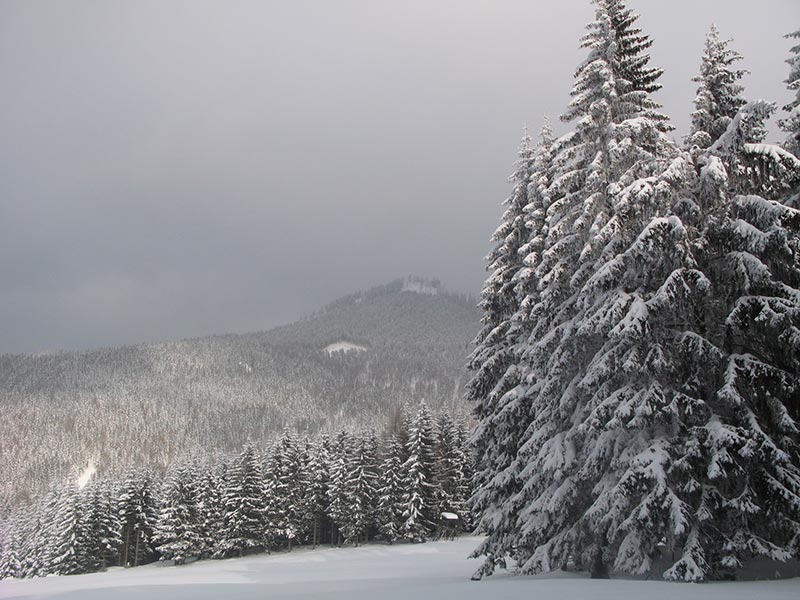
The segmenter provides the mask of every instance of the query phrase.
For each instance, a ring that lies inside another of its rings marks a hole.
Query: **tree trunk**
[[[603,561],[602,551],[598,550],[595,555],[591,567],[591,579],[608,579],[610,578],[607,564]]]
[[[312,548],[316,550],[317,542],[318,524],[319,518],[315,517],[313,529],[313,535]]]
[[[123,567],[128,567],[128,556],[130,544],[130,527],[126,527],[126,535],[123,550],[120,557],[121,561]]]

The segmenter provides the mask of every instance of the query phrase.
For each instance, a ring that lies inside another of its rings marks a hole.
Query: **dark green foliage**
[[[131,471],[122,482],[117,504],[121,529],[120,536],[121,542],[119,556],[121,566],[136,566],[150,562],[156,558],[155,552],[152,546],[153,533],[157,518],[157,509],[153,487],[153,477],[149,472]]]
[[[221,536],[221,540],[217,548],[218,554],[222,556],[242,555],[261,550],[265,545],[264,539],[265,519],[264,489],[261,469],[252,446],[248,444],[233,464],[226,478]]]
[[[206,540],[201,528],[205,519],[198,505],[200,499],[199,488],[200,479],[196,470],[182,467],[175,470],[167,477],[161,499],[161,506],[154,534],[153,543],[160,554],[161,560],[172,560],[177,564],[183,564],[188,557],[200,557],[206,545]]]
[[[408,457],[404,463],[405,479],[407,485],[403,498],[403,518],[402,533],[405,538],[414,541],[422,541],[435,531],[438,520],[436,497],[437,491],[434,475],[435,463],[435,441],[432,417],[424,400],[411,420],[406,451]]]
[[[403,447],[395,435],[389,439],[386,446],[384,458],[380,466],[378,482],[376,520],[380,538],[390,543],[402,537],[403,513],[404,509],[403,502],[404,491],[407,487],[407,483],[404,478],[403,465]]]

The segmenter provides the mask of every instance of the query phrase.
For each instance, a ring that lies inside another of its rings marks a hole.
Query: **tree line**
[[[434,417],[423,400],[415,410],[403,410],[391,432],[379,439],[375,432],[352,433],[342,430],[333,437],[324,435],[316,439],[301,439],[288,430],[264,453],[248,443],[238,455],[207,464],[185,463],[175,464],[162,478],[147,470],[132,470],[121,480],[93,479],[80,488],[75,482],[54,489],[31,506],[17,511],[6,527],[0,557],[0,578],[79,574],[102,570],[109,566],[135,566],[158,560],[173,560],[177,565],[193,559],[221,558],[290,549],[297,545],[358,544],[378,539],[390,544],[399,540],[422,541],[437,534],[442,512],[457,514],[464,529],[473,524],[467,501],[470,492],[471,462],[465,445],[465,427],[445,412]]]

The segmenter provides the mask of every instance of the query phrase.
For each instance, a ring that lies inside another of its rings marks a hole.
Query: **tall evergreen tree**
[[[512,193],[506,201],[507,208],[492,238],[498,244],[487,258],[490,275],[482,291],[480,306],[484,313],[481,330],[475,340],[476,347],[469,359],[468,368],[475,373],[467,386],[466,399],[479,423],[471,439],[472,449],[480,465],[476,473],[476,495],[472,500],[475,510],[488,516],[496,514],[496,505],[508,495],[508,480],[494,476],[510,465],[516,440],[513,434],[523,409],[513,391],[519,380],[517,369],[517,344],[524,335],[520,314],[529,310],[529,306],[521,306],[520,298],[531,285],[529,272],[540,259],[546,190],[541,174],[536,172],[537,155],[526,128],[519,151],[514,173],[511,177]],[[552,133],[547,125],[542,133],[542,147],[552,145]],[[496,529],[497,522],[486,524],[483,530]]]
[[[107,566],[118,564],[118,552],[122,542],[120,535],[121,525],[117,511],[115,491],[110,481],[94,479],[87,484],[83,491],[83,509],[86,520],[89,537],[89,546],[88,555],[90,559],[89,571],[104,570]]]
[[[473,411],[479,421],[471,440],[471,451],[476,461],[474,495],[470,500],[471,512],[482,515],[478,530],[489,534],[479,552],[494,556],[493,547],[504,544],[507,531],[515,531],[517,527],[512,519],[506,519],[500,506],[519,489],[518,479],[512,475],[514,458],[530,414],[527,403],[519,392],[522,372],[519,368],[521,356],[536,318],[535,311],[539,287],[538,269],[545,258],[544,252],[547,235],[547,216],[551,201],[549,188],[552,181],[554,153],[563,141],[554,141],[550,124],[546,121],[541,133],[539,145],[535,152],[528,190],[528,205],[524,207],[526,223],[530,234],[527,242],[519,248],[521,263],[513,277],[514,286],[504,292],[516,294],[512,301],[517,310],[508,318],[508,326],[503,332],[502,342],[507,351],[505,371],[497,386],[489,392],[490,397],[478,403]],[[482,377],[479,371],[474,377]]]
[[[154,552],[152,545],[153,532],[157,518],[157,508],[153,490],[153,479],[151,474],[147,472],[130,471],[127,475],[120,489],[120,494],[117,502],[119,519],[121,524],[121,536],[120,559],[123,566],[137,566],[153,560]]]
[[[349,507],[346,484],[347,478],[347,467],[352,450],[351,446],[352,442],[348,433],[342,430],[336,436],[330,455],[330,483],[328,489],[329,506],[328,510],[333,526],[331,532],[331,545],[339,545],[343,540],[343,530],[349,518]]]
[[[311,526],[312,530],[312,543],[314,547],[321,543],[329,511],[330,461],[330,452],[331,442],[327,436],[323,436],[319,443],[310,447],[308,453],[309,459],[307,469],[309,479],[307,492],[305,498],[305,511],[312,520]]]
[[[387,441],[384,453],[384,457],[380,467],[377,494],[377,502],[376,515],[378,531],[380,537],[391,544],[402,536],[403,514],[404,509],[403,502],[404,491],[407,486],[403,471],[403,449],[398,438],[394,436]]]
[[[186,467],[179,467],[169,474],[165,483],[161,505],[154,533],[153,542],[161,556],[161,560],[172,560],[179,565],[184,563],[187,558],[201,556],[205,544],[200,529],[202,521],[197,504],[199,497],[197,471]]]
[[[487,257],[489,276],[482,292],[480,306],[483,310],[482,327],[475,340],[476,348],[470,357],[468,365],[475,374],[467,386],[467,400],[474,403],[474,413],[480,418],[492,413],[494,405],[510,385],[504,382],[504,375],[513,362],[512,325],[511,319],[519,307],[515,290],[515,275],[522,265],[521,247],[529,242],[530,234],[527,222],[526,208],[530,203],[528,189],[532,172],[534,153],[530,136],[526,129],[520,145],[514,172],[510,178],[513,193],[503,202],[507,207],[492,238],[497,245]],[[494,437],[487,431],[486,442],[479,436],[475,443],[481,446]]]
[[[588,418],[593,404],[620,382],[607,382],[601,391],[596,358],[606,356],[605,376],[614,373],[612,348],[605,345],[615,317],[619,321],[635,302],[635,297],[620,290],[603,290],[592,279],[615,268],[617,257],[634,243],[653,217],[663,213],[670,187],[659,177],[677,152],[664,133],[671,128],[649,93],[657,89],[660,70],[648,67],[650,40],[635,27],[636,16],[619,1],[597,0],[596,18],[582,42],[590,56],[577,70],[572,103],[562,119],[577,122],[576,132],[561,142],[553,162],[553,180],[545,225],[547,232],[542,259],[537,268],[538,292],[531,302],[535,318],[526,350],[520,355],[524,376],[515,393],[535,420],[529,426],[524,420],[511,467],[494,475],[510,493],[492,511],[481,516],[490,536],[475,552],[488,557],[474,577],[489,573],[510,553],[529,571],[563,565],[571,554],[580,565],[592,565],[596,574],[601,576],[607,559],[601,553],[610,541],[588,512],[607,469],[598,459],[619,461],[624,445],[603,456],[608,441]]]
[[[89,533],[87,529],[87,523],[83,513],[80,491],[73,485],[67,485],[60,492],[58,496],[59,500],[55,514],[51,517],[53,521],[52,538],[50,536],[46,568],[47,574],[66,575],[84,573],[91,570],[89,551],[90,547]]]
[[[408,457],[404,465],[407,485],[403,499],[403,535],[408,539],[414,541],[425,541],[426,537],[432,533],[438,520],[436,510],[435,487],[433,482],[435,441],[432,418],[426,403],[422,401],[411,423],[407,448]]]
[[[21,544],[17,527],[19,525],[15,525],[10,531],[0,552],[0,580],[4,579],[22,577],[23,575],[23,566],[20,556]]]
[[[341,527],[345,542],[357,545],[362,538],[366,538],[370,525],[374,522],[376,483],[376,467],[375,442],[374,433],[361,436],[355,440],[354,447],[345,464],[344,487],[344,496],[347,500],[348,506],[345,517],[342,521]]]
[[[436,515],[446,512],[456,513],[465,525],[470,521],[467,505],[468,481],[467,457],[464,448],[464,442],[463,437],[452,417],[446,413],[442,413],[437,417],[434,475],[436,498]]]
[[[227,476],[224,497],[224,504],[222,538],[218,547],[219,554],[225,556],[235,554],[239,556],[256,551],[264,547],[264,515],[265,511],[262,472],[253,447],[248,443],[234,462]]]
[[[21,577],[28,578],[47,575],[47,554],[49,546],[49,532],[52,528],[53,517],[56,513],[58,498],[57,490],[50,490],[47,494],[36,500],[29,511],[22,511],[15,521],[19,523],[21,535],[20,550],[22,568],[20,572]]]
[[[790,66],[790,73],[788,77],[785,81],[789,90],[795,92],[795,98],[783,108],[789,114],[778,122],[781,128],[790,135],[784,145],[787,150],[791,152],[796,156],[800,157],[800,42],[791,48],[792,56],[786,61]],[[798,30],[786,35],[786,39],[793,39],[800,40],[800,28]]]
[[[747,71],[733,68],[742,58],[741,54],[728,47],[731,40],[721,40],[716,26],[712,26],[707,36],[699,75],[692,80],[699,84],[694,102],[695,110],[692,114],[691,128],[687,141],[689,147],[696,146],[701,150],[710,147],[725,131],[738,110],[746,103],[742,96],[743,88],[739,82]]]
[[[684,424],[681,450],[672,470],[682,486],[688,516],[686,533],[675,544],[683,549],[682,556],[666,574],[667,578],[689,580],[728,577],[753,555],[783,560],[797,555],[800,534],[800,442],[796,399],[800,396],[798,351],[800,324],[800,213],[765,195],[784,186],[765,182],[762,173],[741,166],[751,164],[754,152],[780,159],[780,151],[761,144],[765,121],[773,107],[760,101],[746,104],[708,153],[698,158],[695,193],[702,210],[695,255],[711,290],[702,308],[703,324],[694,330],[694,374],[686,380],[684,410],[676,415]]]
[[[224,481],[222,473],[212,465],[207,465],[202,470],[197,483],[197,496],[198,530],[201,540],[201,557],[213,556],[217,551],[217,545],[222,536],[224,504]]]
[[[304,471],[301,448],[292,432],[286,430],[273,448],[265,477],[270,490],[270,500],[267,506],[267,512],[277,535],[277,542],[291,549],[296,539],[303,534],[304,519],[303,514],[304,497],[307,484],[307,475]]]

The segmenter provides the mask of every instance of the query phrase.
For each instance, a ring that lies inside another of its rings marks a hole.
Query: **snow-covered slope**
[[[358,548],[299,550],[286,554],[264,555],[220,561],[206,561],[180,567],[153,565],[125,570],[120,569],[98,574],[17,581],[0,581],[0,599],[84,600],[137,600],[144,598],[151,600],[261,600],[265,599],[384,600],[470,600],[474,599],[543,600],[666,600],[679,597],[683,600],[794,600],[800,596],[800,579],[777,581],[721,583],[698,585],[669,583],[658,581],[592,580],[581,574],[558,573],[540,577],[514,577],[502,572],[478,582],[469,581],[477,561],[464,559],[480,541],[473,537],[455,541],[408,545],[371,545]]]

